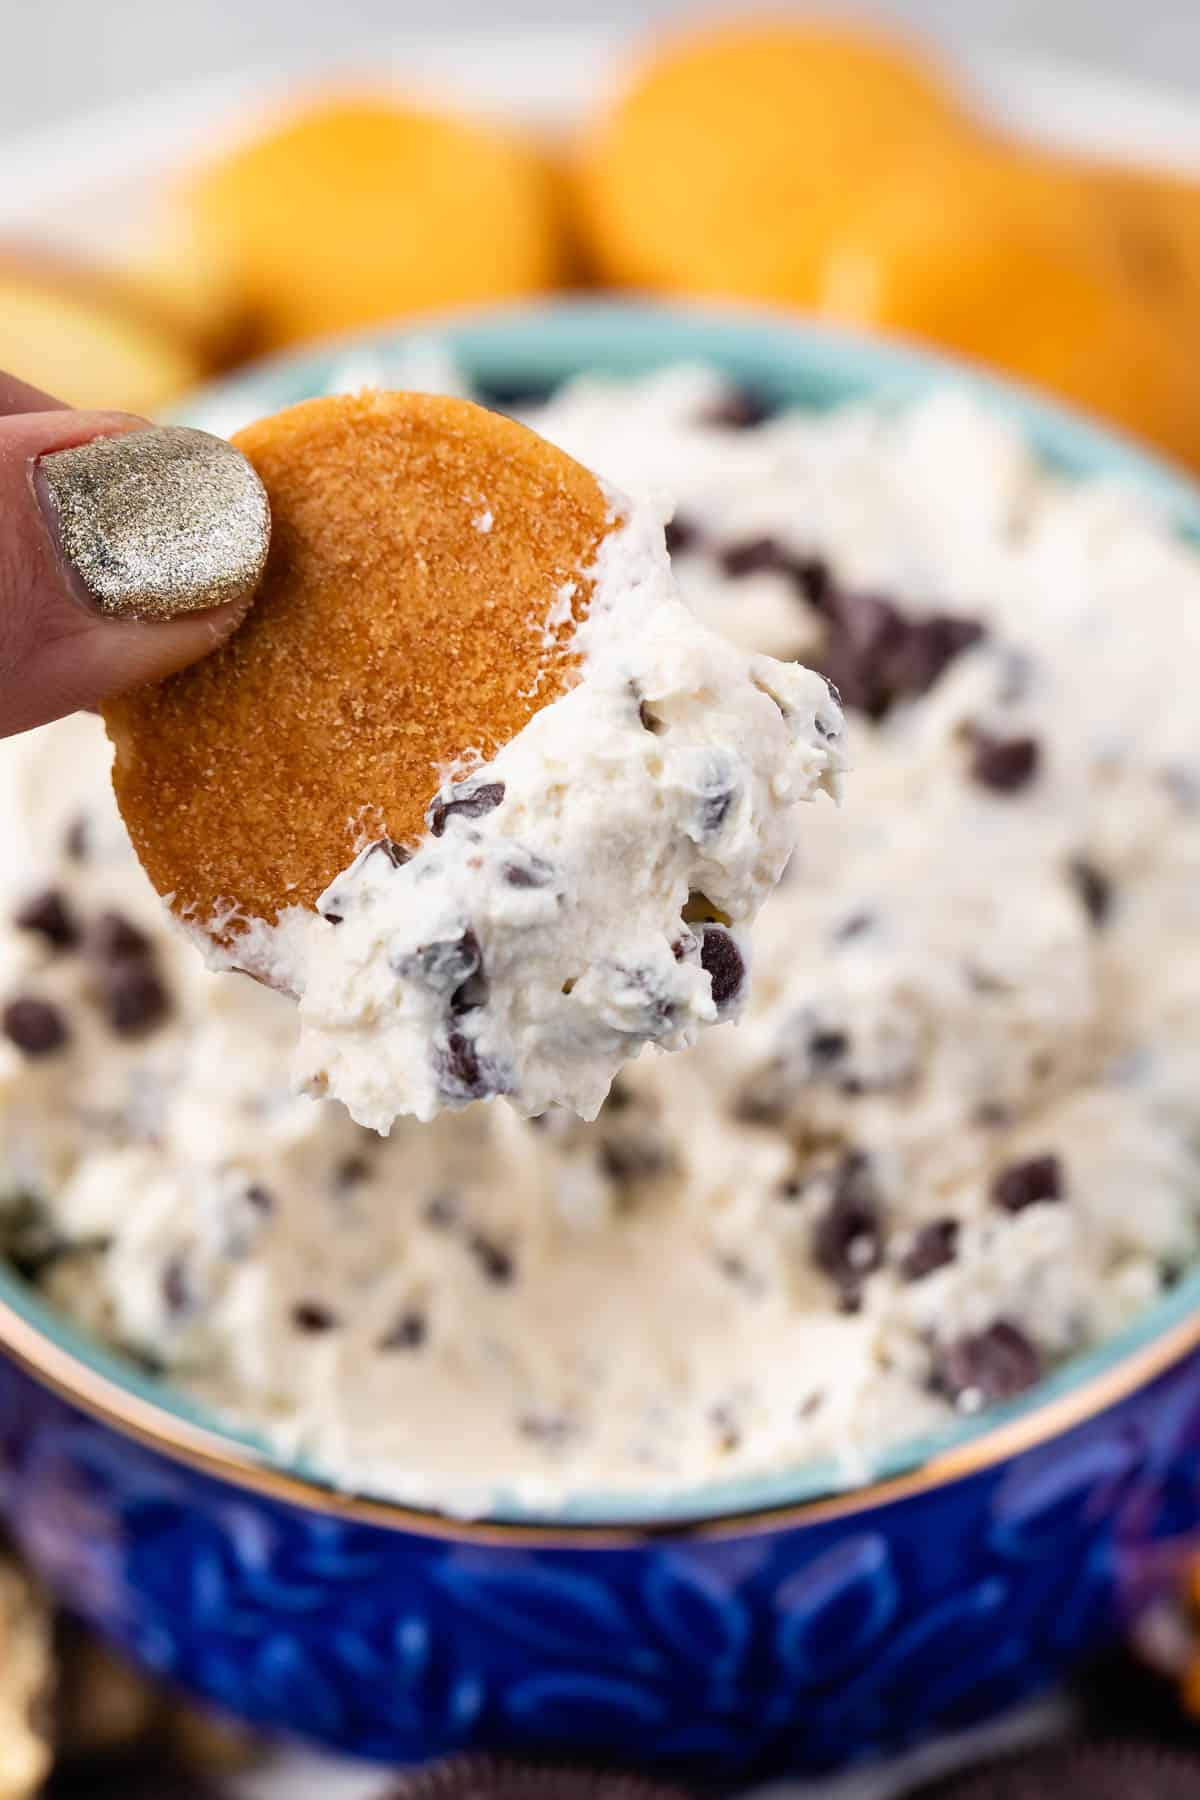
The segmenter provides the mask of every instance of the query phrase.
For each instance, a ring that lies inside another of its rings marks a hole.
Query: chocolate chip
[[[1001,1318],[980,1334],[965,1336],[935,1350],[932,1387],[966,1411],[1015,1398],[1039,1380],[1042,1370],[1041,1358],[1035,1345],[1019,1327]]]
[[[389,837],[383,836],[370,845],[367,854],[371,856],[383,855],[393,868],[404,866],[412,860],[413,852],[403,845]]]
[[[65,1046],[69,1035],[65,1019],[61,1010],[49,1002],[30,996],[21,996],[7,1003],[0,1018],[4,1035],[28,1058],[35,1059],[53,1054]]]
[[[265,1216],[269,1216],[274,1210],[275,1202],[272,1194],[263,1184],[255,1182],[249,1185],[245,1190],[244,1197],[247,1203],[256,1211]]]
[[[644,1135],[627,1134],[609,1139],[599,1147],[598,1156],[601,1168],[610,1179],[619,1184],[625,1184],[660,1176],[669,1165],[669,1159],[661,1143],[654,1138]]]
[[[80,815],[71,822],[64,835],[63,842],[64,852],[68,859],[77,863],[86,862],[90,853],[90,842],[91,834],[88,820],[85,815]]]
[[[972,728],[969,735],[971,753],[969,771],[974,781],[998,793],[1014,793],[1026,787],[1036,776],[1040,760],[1040,745],[1036,738],[1029,736],[1004,737],[990,734],[978,728]]]
[[[875,916],[868,912],[858,912],[848,916],[835,927],[832,934],[835,942],[842,943],[852,941],[870,933],[876,922]]]
[[[817,1030],[809,1037],[807,1047],[809,1059],[815,1066],[826,1066],[841,1060],[848,1052],[850,1045],[850,1037],[842,1030]]]
[[[702,932],[700,955],[701,966],[710,977],[712,997],[717,1010],[721,1010],[733,1003],[741,992],[746,972],[743,957],[731,933],[718,925],[705,925]]]
[[[361,1184],[370,1174],[370,1164],[364,1156],[353,1155],[340,1160],[334,1172],[334,1186],[336,1190],[345,1192]]]
[[[169,1259],[163,1270],[161,1281],[162,1296],[168,1316],[178,1317],[188,1310],[192,1298],[190,1284],[187,1278],[186,1265],[183,1256],[175,1256]]]
[[[110,1027],[118,1036],[131,1037],[142,1035],[160,1025],[169,1012],[170,1004],[166,987],[149,961],[136,959],[116,962],[101,970],[98,980],[99,1002]]]
[[[667,524],[665,528],[666,545],[669,555],[673,557],[696,547],[701,535],[699,529],[694,522],[677,513]]]
[[[432,1196],[426,1205],[423,1215],[425,1222],[436,1230],[447,1231],[456,1227],[461,1220],[462,1212],[461,1202],[457,1196],[451,1193],[442,1192]]]
[[[638,705],[639,720],[643,728],[648,732],[654,735],[660,735],[666,728],[664,721],[653,711],[648,702],[642,699]]]
[[[292,1323],[297,1330],[310,1335],[322,1334],[336,1329],[339,1322],[334,1312],[319,1302],[303,1301],[294,1305],[291,1312]]]
[[[451,1013],[456,1016],[480,1009],[487,1004],[490,993],[490,985],[483,969],[479,968],[470,975],[451,995],[450,1004]]]
[[[983,627],[973,619],[945,614],[911,618],[880,594],[846,591],[833,587],[824,598],[821,607],[830,624],[818,664],[822,672],[836,684],[844,704],[879,721],[900,700],[920,698],[932,688],[952,661],[983,636]]]
[[[746,430],[758,427],[772,415],[773,407],[762,395],[744,387],[731,387],[722,397],[704,410],[699,417],[698,423],[718,429]]]
[[[507,885],[519,889],[540,889],[552,885],[555,879],[555,870],[549,862],[533,853],[527,853],[523,861],[509,861],[502,868],[502,876]]]
[[[730,544],[723,548],[719,557],[719,564],[724,574],[733,579],[745,578],[760,573],[778,573],[791,576],[795,573],[797,559],[776,539],[770,536],[762,536]]]
[[[453,791],[450,799],[434,801],[427,814],[427,823],[433,836],[440,837],[444,834],[448,821],[453,817],[472,819],[484,816],[497,808],[505,797],[505,783],[497,781],[484,783],[467,791]]]
[[[1068,864],[1068,874],[1090,923],[1098,929],[1105,924],[1110,914],[1113,889],[1109,877],[1087,858],[1079,855]]]
[[[471,978],[482,971],[482,953],[475,931],[469,927],[456,936],[420,945],[396,958],[392,966],[403,978],[423,984],[440,993],[452,994]]]
[[[997,1174],[992,1183],[990,1196],[992,1204],[1009,1214],[1017,1214],[1034,1204],[1059,1200],[1064,1196],[1060,1159],[1052,1152],[1008,1165]]]
[[[890,674],[898,697],[920,697],[930,690],[955,658],[978,642],[983,636],[983,627],[974,619],[946,614],[936,614],[909,622],[903,643]]]
[[[468,1240],[468,1247],[487,1280],[496,1285],[508,1285],[514,1278],[515,1264],[509,1252],[481,1233],[474,1233]]]
[[[78,927],[62,893],[56,889],[47,889],[32,897],[20,907],[14,916],[16,928],[39,935],[52,948],[60,950],[70,948],[78,941]]]
[[[518,1418],[517,1425],[520,1435],[549,1449],[562,1448],[575,1434],[576,1428],[570,1419],[556,1413],[525,1413]]]
[[[868,1157],[863,1152],[847,1151],[835,1173],[830,1201],[813,1231],[812,1250],[813,1262],[845,1292],[856,1293],[864,1277],[880,1267],[883,1255],[884,1233],[881,1207]]]
[[[473,1040],[458,1030],[450,1030],[443,1045],[436,1053],[436,1066],[443,1095],[450,1103],[464,1103],[470,1100],[488,1098],[507,1090],[492,1062],[481,1056]]]
[[[906,1281],[915,1282],[952,1263],[956,1259],[960,1228],[958,1219],[947,1217],[933,1220],[919,1228],[900,1261],[900,1271]]]
[[[115,911],[105,911],[92,921],[86,930],[85,947],[88,955],[100,962],[113,962],[149,955],[151,947],[147,935],[123,915]]]
[[[378,1340],[377,1347],[380,1351],[409,1350],[420,1348],[428,1338],[428,1321],[424,1314],[414,1309],[408,1309],[400,1314],[393,1326]]]

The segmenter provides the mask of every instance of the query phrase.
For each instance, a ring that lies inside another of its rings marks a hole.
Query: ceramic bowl
[[[837,1493],[835,1470],[813,1467],[696,1490],[654,1503],[615,1494],[580,1496],[562,1517],[541,1521],[500,1503],[488,1521],[468,1523],[334,1490],[316,1471],[284,1462],[73,1330],[8,1271],[0,1271],[0,1495],[14,1536],[63,1601],[152,1669],[251,1721],[364,1756],[402,1763],[469,1748],[588,1753],[696,1774],[719,1786],[786,1771],[814,1771],[980,1720],[1048,1686],[1119,1631],[1164,1577],[1200,1518],[1200,1271],[1185,1279],[1123,1335],[1058,1371],[1017,1403],[891,1452],[867,1487]],[[968,383],[1021,425],[1046,459],[1074,476],[1107,471],[1146,487],[1183,532],[1200,534],[1200,494],[1187,479],[1108,432],[1016,387],[905,347],[809,328],[768,313],[568,303],[455,317],[437,324],[436,338],[490,394],[546,389],[581,369],[630,373],[678,360],[711,361],[770,401],[823,409],[856,397],[898,405],[947,380]],[[190,418],[220,428],[332,387],[411,367],[411,337],[396,330],[265,365],[195,400]]]

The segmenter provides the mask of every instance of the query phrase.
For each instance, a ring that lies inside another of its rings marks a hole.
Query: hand
[[[76,412],[0,371],[0,736],[17,733],[135,686],[157,680],[214,649],[244,617],[266,562],[270,510],[251,464],[232,446],[205,433],[153,426],[129,414]]]

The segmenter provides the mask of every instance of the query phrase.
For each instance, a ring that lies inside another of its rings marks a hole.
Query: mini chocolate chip
[[[164,1303],[169,1316],[178,1317],[187,1310],[191,1302],[191,1291],[187,1276],[185,1260],[182,1256],[173,1256],[166,1264],[162,1273],[161,1286]]]
[[[453,993],[481,970],[482,952],[475,931],[469,927],[457,936],[422,944],[396,958],[393,964],[395,972],[406,979],[422,983],[441,993]]]
[[[971,751],[969,771],[974,781],[998,793],[1014,793],[1027,786],[1037,774],[1040,758],[1040,745],[1036,738],[1029,736],[1001,737],[972,727],[969,738]]]
[[[434,1229],[448,1231],[457,1226],[461,1219],[462,1213],[461,1201],[457,1195],[443,1192],[433,1195],[425,1206],[423,1216],[426,1223]]]
[[[458,1030],[451,1030],[436,1055],[436,1063],[443,1094],[451,1103],[487,1098],[506,1091],[494,1065],[480,1054],[473,1040]]]
[[[64,852],[68,859],[78,864],[87,860],[90,853],[90,842],[91,834],[88,818],[84,815],[79,815],[71,823],[64,834],[63,843]]]
[[[137,1036],[156,1028],[168,1015],[170,1004],[167,989],[156,971],[148,961],[131,959],[116,962],[101,971],[98,984],[100,1004],[111,1029],[119,1036]]]
[[[1105,924],[1111,911],[1112,893],[1112,884],[1108,876],[1086,857],[1079,856],[1072,859],[1068,866],[1068,873],[1090,923],[1098,929]]]
[[[826,641],[818,661],[823,674],[836,683],[845,704],[879,721],[900,700],[918,698],[929,692],[953,659],[984,636],[982,625],[971,619],[942,613],[912,619],[882,595],[831,588],[821,603],[829,624]]]
[[[665,528],[666,547],[670,556],[686,552],[697,545],[701,535],[696,523],[677,513],[667,524]]]
[[[833,590],[833,576],[828,564],[818,557],[807,556],[797,558],[792,562],[790,571],[810,603],[817,611],[824,611]],[[835,689],[833,696],[836,701],[840,698]]]
[[[965,1410],[976,1410],[981,1406],[1013,1399],[1034,1384],[1042,1373],[1041,1357],[1035,1345],[1018,1326],[1001,1318],[979,1334],[966,1336],[935,1349],[932,1387]]]
[[[497,808],[505,797],[505,783],[498,781],[483,783],[476,787],[465,791],[454,790],[448,800],[436,800],[427,812],[427,823],[433,836],[440,837],[444,834],[448,821],[453,817],[472,819],[484,816]]]
[[[809,1037],[807,1048],[810,1061],[816,1065],[829,1065],[842,1059],[848,1052],[850,1045],[849,1034],[839,1030],[818,1030]]]
[[[868,1156],[860,1151],[847,1151],[835,1173],[830,1200],[813,1231],[812,1254],[815,1264],[845,1292],[856,1293],[864,1277],[878,1268],[882,1262],[884,1234],[881,1207]]]
[[[598,1152],[599,1163],[605,1174],[616,1183],[623,1184],[655,1177],[662,1174],[670,1163],[661,1143],[650,1137],[627,1134],[607,1141],[600,1146]]]
[[[424,1314],[414,1309],[408,1309],[400,1314],[394,1325],[378,1340],[377,1347],[380,1351],[407,1350],[420,1348],[428,1338],[428,1321]]]
[[[710,977],[712,998],[719,1011],[733,1003],[741,991],[746,972],[743,957],[732,935],[721,926],[707,924],[702,931],[700,957],[701,966]]]
[[[301,1301],[294,1305],[291,1312],[292,1323],[296,1329],[306,1334],[321,1334],[336,1329],[339,1322],[334,1312],[319,1302],[309,1301]]]
[[[484,971],[480,968],[473,972],[451,995],[450,1004],[451,1013],[456,1016],[480,1009],[487,1004],[490,992],[490,985]]]
[[[352,1155],[342,1159],[337,1165],[334,1172],[334,1187],[340,1191],[346,1191],[361,1184],[370,1174],[370,1164],[364,1156]]]
[[[730,785],[718,785],[716,776],[713,785],[701,795],[699,824],[702,835],[706,837],[714,836],[724,825],[736,796],[736,788]]]
[[[555,879],[555,870],[549,862],[530,852],[522,862],[510,861],[503,866],[502,875],[505,882],[511,887],[521,889],[540,889],[552,885]]]
[[[383,836],[370,845],[368,855],[383,855],[394,869],[403,866],[412,860],[413,851],[387,836]]]
[[[876,924],[875,916],[868,912],[858,912],[847,917],[835,927],[832,934],[835,942],[845,943],[869,934]]]
[[[575,1435],[575,1428],[571,1420],[559,1414],[539,1413],[528,1413],[520,1416],[517,1423],[519,1432],[524,1438],[548,1448],[560,1448]]]
[[[67,949],[78,941],[79,934],[78,927],[62,893],[56,889],[47,889],[31,898],[20,907],[14,916],[16,928],[41,936],[53,949]]]
[[[697,422],[718,429],[743,430],[756,428],[771,416],[773,407],[762,395],[741,386],[729,388],[723,396],[703,411]]]
[[[794,558],[777,539],[768,535],[727,545],[720,553],[719,562],[723,573],[730,578],[738,579],[767,572],[791,575],[794,564]]]
[[[35,1059],[53,1054],[65,1046],[69,1035],[65,1018],[61,1010],[49,1002],[32,996],[20,996],[7,1003],[0,1018],[4,1035],[28,1058]]]
[[[123,915],[115,911],[105,911],[96,917],[87,928],[84,945],[89,956],[103,962],[113,962],[145,956],[150,952],[150,943],[145,933]]]
[[[468,1240],[468,1247],[488,1281],[496,1285],[507,1285],[512,1281],[515,1273],[515,1264],[509,1252],[481,1233],[474,1233]]]
[[[1017,1214],[1035,1203],[1057,1201],[1064,1196],[1060,1159],[1051,1152],[1008,1165],[997,1174],[992,1183],[990,1199],[993,1205],[1010,1214]]]
[[[263,1184],[255,1182],[249,1185],[245,1191],[244,1197],[247,1203],[264,1216],[269,1215],[273,1212],[275,1203],[273,1195]]]
[[[660,735],[666,728],[664,721],[654,713],[648,702],[643,699],[639,701],[638,711],[640,723],[645,730],[654,735]]]
[[[933,1220],[919,1228],[900,1261],[900,1271],[906,1281],[915,1282],[952,1263],[956,1257],[961,1225],[957,1219],[946,1217]]]
[[[920,697],[929,691],[956,657],[980,641],[984,634],[982,625],[974,619],[948,614],[934,614],[910,622],[891,675],[898,697]]]

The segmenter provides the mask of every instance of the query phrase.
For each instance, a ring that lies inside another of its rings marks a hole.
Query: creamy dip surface
[[[470,1513],[501,1492],[546,1511],[589,1490],[676,1494],[696,1483],[832,1457],[852,1480],[895,1441],[1022,1392],[1047,1369],[1126,1324],[1196,1256],[1200,1202],[1200,740],[1189,674],[1200,666],[1200,562],[1145,502],[1109,484],[1068,485],[1040,469],[1012,428],[951,387],[897,418],[862,410],[766,419],[705,369],[671,369],[637,382],[575,381],[529,418],[540,430],[672,519],[674,577],[698,617],[741,649],[821,669],[842,691],[851,748],[844,806],[805,806],[796,855],[755,926],[753,984],[743,1016],[705,1031],[692,1049],[628,1062],[593,1124],[555,1107],[529,1119],[499,1100],[376,1133],[291,1086],[297,1008],[241,976],[208,972],[151,894],[115,819],[98,722],[75,718],[2,749],[6,831],[0,928],[0,1220],[13,1257],[74,1319],[166,1372],[178,1386],[350,1485]]]

